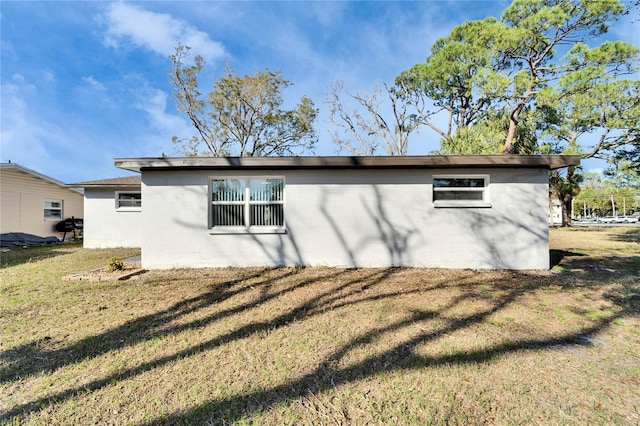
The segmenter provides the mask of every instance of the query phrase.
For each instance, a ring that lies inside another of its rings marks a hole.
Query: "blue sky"
[[[340,79],[349,91],[371,91],[374,85],[392,81],[400,72],[425,59],[433,42],[449,33],[453,27],[465,21],[500,15],[510,2],[502,1],[477,1],[317,2],[295,1],[173,2],[169,1],[113,2],[2,1],[0,5],[1,47],[1,100],[0,159],[4,162],[10,160],[66,182],[74,182],[126,175],[125,171],[114,168],[113,157],[176,155],[170,139],[174,135],[186,138],[194,133],[186,118],[175,109],[168,73],[171,64],[168,58],[179,40],[207,59],[202,88],[207,90],[222,73],[226,60],[238,74],[253,73],[264,68],[281,69],[283,76],[295,83],[284,95],[292,104],[303,95],[311,97],[321,112],[316,124],[320,138],[315,155],[333,155],[337,152],[328,135],[327,110],[321,99],[330,83]],[[640,44],[640,33],[629,16],[613,26],[608,37]],[[410,154],[426,154],[439,147],[436,133],[425,130],[412,140]]]

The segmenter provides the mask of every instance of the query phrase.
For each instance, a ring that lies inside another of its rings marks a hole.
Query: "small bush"
[[[111,272],[117,271],[124,270],[124,264],[122,260],[118,257],[112,257],[107,266],[108,270]]]

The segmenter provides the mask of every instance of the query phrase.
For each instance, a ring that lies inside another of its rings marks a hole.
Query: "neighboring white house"
[[[557,199],[552,199],[550,206],[549,217],[549,225],[554,226],[562,226],[562,206],[561,202]]]
[[[498,156],[321,157],[135,158],[114,160],[117,167],[141,173],[142,220],[135,225],[141,232],[142,266],[151,269],[190,267],[322,265],[342,267],[385,267],[392,266],[505,269],[547,269],[549,265],[548,225],[549,207],[548,169],[580,164],[578,156]],[[101,212],[88,207],[93,192],[86,186],[86,239],[90,238],[91,214],[102,214],[101,225],[117,239],[123,231],[103,216],[110,202],[113,215],[113,189]]]
[[[85,248],[141,247],[142,217],[141,181],[139,176],[134,176],[75,183],[68,186],[84,188],[84,235],[83,239]]]
[[[36,235],[41,237],[54,236],[61,238],[63,234],[55,230],[55,225],[64,219],[73,217],[78,218],[83,218],[83,196],[81,190],[69,188],[62,182],[18,164],[9,162],[10,163],[0,163],[0,233],[16,232]]]

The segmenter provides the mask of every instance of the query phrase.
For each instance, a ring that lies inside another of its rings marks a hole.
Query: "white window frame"
[[[280,175],[262,175],[258,176],[209,176],[208,181],[208,226],[210,234],[279,234],[286,233],[286,180],[284,176]],[[283,207],[283,226],[276,226],[249,225],[251,206],[257,204],[281,204]],[[244,197],[244,201],[217,203],[213,202],[213,187],[212,182],[215,180],[234,180],[232,179],[245,180]],[[283,192],[281,201],[251,201],[250,196],[251,180],[259,180],[262,179],[281,179],[283,182]],[[213,204],[242,204],[244,207],[244,212],[245,224],[238,226],[213,225]]]
[[[490,176],[487,174],[438,174],[432,176],[432,201],[435,208],[468,208],[472,207],[491,208],[490,197]],[[436,187],[434,183],[436,179],[484,179],[484,187]],[[478,192],[482,193],[482,200],[471,199],[449,200],[435,200],[435,192]]]
[[[120,195],[123,194],[140,194],[141,196],[141,191],[116,191],[115,194],[115,205],[116,211],[141,211],[142,207],[141,208],[142,198],[140,198],[140,206],[122,206],[120,203]]]
[[[45,199],[44,202],[43,216],[45,221],[59,221],[63,220],[64,216],[63,212],[64,204],[64,200]],[[47,210],[55,210],[60,212],[60,216],[58,217],[47,216]],[[51,207],[51,204],[48,205],[48,203],[59,203],[61,207],[57,208]]]

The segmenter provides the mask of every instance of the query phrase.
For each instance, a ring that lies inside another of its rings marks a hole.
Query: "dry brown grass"
[[[553,257],[560,263],[550,272],[474,271],[470,270],[285,268],[281,269],[218,269],[155,271],[126,282],[64,282],[58,279],[80,263],[83,270],[102,266],[114,255],[126,257],[125,252],[81,250],[2,268],[1,277],[0,420],[12,424],[373,424],[638,424],[640,417],[640,332],[639,321],[640,267],[639,228],[610,228],[598,231],[552,230]]]

